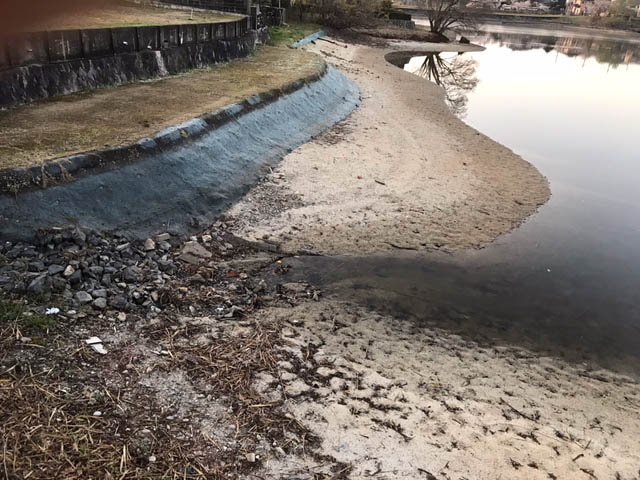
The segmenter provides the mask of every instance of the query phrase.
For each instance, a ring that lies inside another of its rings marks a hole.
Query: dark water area
[[[309,277],[333,294],[425,324],[438,326],[483,342],[519,345],[597,367],[601,366],[640,377],[640,36],[622,39],[594,38],[560,32],[495,28],[490,32],[477,32],[469,38],[487,48],[482,52],[415,57],[404,68],[443,85],[452,110],[476,129],[514,150],[548,177],[553,197],[518,229],[483,249],[458,253],[354,258],[292,258],[293,277]]]

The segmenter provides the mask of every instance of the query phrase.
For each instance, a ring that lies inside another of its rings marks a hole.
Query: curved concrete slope
[[[59,226],[72,223],[95,229],[121,232],[140,237],[165,229],[185,231],[195,218],[199,222],[210,221],[244,193],[260,178],[266,166],[274,164],[289,152],[350,114],[359,103],[360,95],[356,86],[332,67],[320,79],[261,108],[245,114],[185,144],[157,153],[117,169],[82,177],[72,183],[0,197],[0,235],[6,239],[31,239],[36,228]]]

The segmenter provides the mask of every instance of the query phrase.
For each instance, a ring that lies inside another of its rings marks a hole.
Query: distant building
[[[600,16],[605,14],[611,4],[611,0],[567,0],[566,7],[566,14],[576,16]]]

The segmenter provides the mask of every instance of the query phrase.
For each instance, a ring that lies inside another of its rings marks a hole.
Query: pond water
[[[438,254],[359,258],[304,258],[291,260],[297,275],[306,276],[342,297],[399,315],[407,315],[416,321],[449,329],[477,340],[520,345],[640,377],[640,149],[640,39],[587,38],[584,34],[496,27],[490,32],[477,32],[469,38],[487,48],[483,52],[412,58],[404,68],[443,83],[453,110],[475,128],[515,151],[533,164],[550,180],[552,199],[520,228],[483,249],[451,255]]]

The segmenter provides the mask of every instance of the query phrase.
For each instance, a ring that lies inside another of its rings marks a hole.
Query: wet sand
[[[323,440],[320,453],[350,466],[349,479],[549,479],[636,479],[640,473],[640,390],[634,380],[605,371],[593,371],[515,347],[482,345],[442,330],[378,314],[347,303],[326,300],[301,304],[293,309],[272,309],[263,315],[287,326],[283,331],[291,350],[303,360],[301,368],[282,368],[279,380],[289,397],[284,406]],[[266,463],[266,471],[279,471],[279,462]],[[288,473],[299,475],[310,472],[302,468]]]
[[[276,391],[284,394],[288,411],[321,439],[320,454],[348,466],[332,478],[521,479],[637,479],[640,474],[640,390],[634,379],[528,349],[526,345],[457,334],[422,316],[398,315],[345,301],[336,288],[319,302],[302,301],[291,308],[266,308],[260,316],[283,326],[282,337],[288,344],[285,353],[297,361],[279,363],[279,377],[269,383],[255,383],[268,400]],[[319,138],[289,154],[278,168],[230,212],[238,234],[251,239],[266,239],[290,251],[311,250],[316,252],[360,256],[384,253],[389,260],[398,249],[455,251],[485,245],[518,225],[550,196],[546,181],[529,163],[466,125],[449,113],[439,88],[386,63],[383,56],[391,49],[425,51],[425,45],[399,45],[386,49],[350,45],[344,48],[320,42],[313,48],[357,82],[362,91],[363,105],[349,118]],[[316,458],[300,455],[298,459],[265,459],[264,468],[255,478],[317,478],[323,468]],[[284,264],[294,273],[300,262],[287,259]],[[411,303],[412,291],[397,291]],[[473,312],[467,312],[466,323],[473,324]],[[357,290],[358,285],[345,283],[341,287]],[[419,293],[416,303],[430,302]]]

